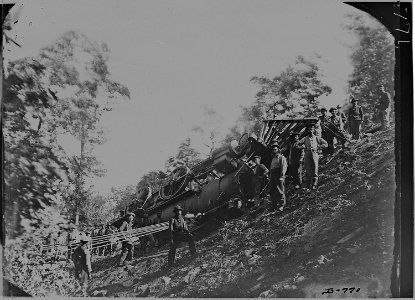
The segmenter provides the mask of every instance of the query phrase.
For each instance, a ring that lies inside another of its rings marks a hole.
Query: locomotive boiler
[[[252,196],[252,185],[253,171],[247,164],[247,160],[241,158],[250,152],[249,140],[245,134],[239,142],[233,141],[219,148],[214,150],[209,158],[189,168],[185,166],[180,166],[173,170],[169,177],[158,191],[151,193],[149,188],[146,187],[139,190],[137,197],[138,198],[137,205],[130,205],[128,210],[134,212],[136,216],[136,221],[144,217],[147,219],[146,225],[153,224],[157,222],[166,222],[174,215],[173,210],[174,206],[179,205],[184,209],[184,214],[198,215],[202,214],[211,213],[219,209],[226,209],[230,206]],[[122,217],[111,223],[118,228],[123,221],[123,217]]]

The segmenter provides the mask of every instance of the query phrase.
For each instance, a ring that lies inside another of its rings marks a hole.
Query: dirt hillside
[[[394,175],[395,165],[393,130],[374,133],[365,137],[360,141],[352,144],[350,150],[338,150],[331,160],[323,159],[320,171],[320,182],[318,190],[314,192],[302,190],[295,192],[289,187],[287,208],[284,212],[268,213],[266,206],[245,214],[239,218],[226,221],[214,219],[219,228],[195,242],[199,255],[194,259],[190,258],[187,244],[177,252],[177,266],[169,270],[163,268],[166,262],[168,248],[166,247],[147,257],[137,258],[124,268],[116,267],[118,256],[93,263],[94,272],[89,291],[90,296],[125,297],[149,296],[155,297],[390,297],[390,277],[393,260],[393,235],[395,187]]]

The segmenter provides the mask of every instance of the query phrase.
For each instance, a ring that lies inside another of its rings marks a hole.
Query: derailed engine
[[[239,141],[233,141],[213,151],[210,157],[190,168],[179,166],[171,173],[168,179],[159,191],[151,193],[149,188],[143,188],[138,193],[138,199],[143,205],[138,207],[130,206],[128,211],[133,211],[136,215],[136,219],[140,219],[145,215],[148,224],[154,224],[161,221],[166,223],[173,215],[173,206],[180,205],[184,210],[184,214],[195,216],[209,214],[219,209],[240,208],[241,202],[253,196],[252,181],[254,175],[252,170],[247,164],[255,150],[255,141],[244,134]],[[111,223],[117,227],[121,225],[123,217]],[[247,155],[247,159],[241,158]]]

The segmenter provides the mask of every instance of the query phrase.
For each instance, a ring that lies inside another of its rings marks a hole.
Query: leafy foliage
[[[51,134],[51,140],[56,141],[59,135],[68,134],[74,137],[79,143],[79,154],[67,158],[67,163],[70,168],[70,183],[72,187],[66,198],[70,210],[77,214],[80,210],[84,210],[82,206],[89,198],[85,178],[96,176],[103,176],[105,172],[100,163],[93,154],[94,146],[104,143],[104,132],[100,124],[103,113],[111,110],[113,100],[119,97],[130,97],[129,91],[126,87],[113,80],[107,66],[109,50],[105,44],[100,45],[90,40],[84,35],[73,31],[66,33],[52,45],[41,50],[38,60],[44,66],[46,71],[43,80],[50,88],[55,97],[59,98],[58,104],[51,107],[51,114],[47,123],[47,129]]]
[[[256,95],[256,103],[260,106],[252,113],[254,117],[264,116],[265,109],[265,115],[274,117],[286,115],[293,116],[302,116],[307,117],[313,115],[318,107],[318,99],[321,95],[331,93],[331,88],[322,81],[322,75],[316,62],[308,61],[301,56],[298,56],[293,66],[289,65],[288,68],[272,79],[273,80],[263,77],[253,77],[251,81],[258,84],[261,89]],[[246,109],[243,113],[247,114]],[[261,109],[262,105],[266,106]]]
[[[359,100],[359,105],[362,105],[366,111],[372,111],[377,106],[380,92],[378,85],[382,83],[386,91],[393,95],[394,87],[394,70],[395,60],[393,38],[384,26],[376,22],[370,16],[354,15],[348,15],[350,23],[345,27],[358,36],[358,42],[354,47],[354,51],[351,57],[354,69],[349,82],[350,87],[349,90],[350,96]]]
[[[168,173],[173,171],[173,170],[179,166],[185,166],[190,167],[197,163],[201,161],[200,157],[200,153],[192,147],[191,146],[191,139],[187,138],[179,145],[177,154],[175,156],[171,156],[167,161],[165,165],[166,169]]]
[[[139,189],[145,187],[150,187],[152,191],[158,191],[163,181],[167,178],[167,174],[162,171],[158,170],[160,171],[151,171],[142,176],[140,180],[137,185],[137,189]]]
[[[49,92],[39,84],[40,79],[44,74],[45,68],[35,60],[28,59],[23,61],[13,62],[8,67],[8,74],[4,81],[4,95],[2,104],[3,126],[2,136],[4,153],[4,169],[6,230],[11,237],[16,233],[21,233],[22,227],[18,225],[22,219],[33,220],[33,212],[56,202],[56,195],[59,183],[67,179],[66,167],[58,158],[53,148],[45,140],[45,134],[40,130],[43,118],[49,111],[49,107],[55,103]]]
[[[129,186],[115,188],[115,187],[111,188],[111,193],[108,197],[108,200],[114,204],[113,212],[117,213],[118,211],[123,210],[130,204],[131,204],[134,199],[136,199],[137,194],[136,187],[133,185],[127,185]]]
[[[115,208],[117,204],[112,197],[105,197],[101,195],[95,195],[90,198],[90,200],[86,202],[83,208],[86,219],[91,223],[99,225],[100,224],[106,224],[109,220],[113,219],[114,215],[113,213]]]
[[[200,125],[195,126],[191,129],[202,141],[203,146],[208,150],[204,153],[208,157],[211,155],[214,149],[218,148],[220,143],[223,142],[223,139],[221,130],[223,121],[223,117],[219,115],[216,111],[208,107],[204,107],[203,120]]]
[[[246,107],[242,107],[242,112],[237,125],[231,129],[231,133],[227,136],[226,140],[236,139],[240,136],[242,132],[252,132],[259,136],[263,119],[279,117],[310,117],[317,113],[319,103],[318,98],[324,94],[329,95],[333,89],[323,82],[323,76],[317,63],[312,61],[306,60],[303,56],[298,56],[295,61],[294,65],[290,65],[277,76],[272,79],[255,76],[251,78],[251,82],[259,85],[260,89],[256,95],[255,102],[250,106]]]

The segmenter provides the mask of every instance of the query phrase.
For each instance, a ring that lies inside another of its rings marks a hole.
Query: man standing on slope
[[[286,205],[285,188],[285,176],[287,169],[287,163],[286,159],[280,152],[279,146],[275,140],[271,145],[271,150],[273,157],[270,167],[270,178],[269,180],[270,184],[271,210],[280,209],[278,210],[283,211],[284,206]]]
[[[254,170],[253,185],[254,191],[254,202],[255,206],[259,206],[261,201],[260,195],[262,190],[264,189],[265,183],[266,180],[269,172],[265,165],[261,163],[261,156],[257,155],[254,158],[256,165],[255,169]]]
[[[298,189],[302,184],[302,166],[304,158],[304,146],[302,146],[298,147],[296,143],[299,141],[299,134],[298,132],[294,132],[290,135],[295,139],[289,147],[288,163],[288,167],[289,173],[293,180],[296,189]]]
[[[81,245],[77,247],[74,251],[72,258],[75,266],[75,276],[79,283],[84,297],[86,297],[87,293],[88,281],[91,277],[92,270],[91,265],[91,256],[88,244],[91,239],[89,236],[82,236],[80,239]]]
[[[318,151],[320,148],[324,148],[328,147],[328,143],[323,139],[315,135],[315,124],[310,124],[307,128],[307,132],[308,132],[307,136],[303,138],[297,142],[297,146],[304,145],[305,149],[305,155],[304,160],[306,171],[306,179],[309,184],[311,183],[311,188],[314,189],[317,187],[318,179],[318,164],[319,156]]]
[[[356,104],[358,100],[352,98],[351,102],[352,106],[349,110],[348,119],[352,136],[352,139],[357,140],[361,139],[360,138],[360,132],[361,124],[363,120],[363,111],[362,107]]]
[[[382,124],[382,129],[385,130],[389,128],[390,121],[391,105],[391,96],[385,89],[384,85],[380,83],[379,87],[380,91],[380,96],[378,104],[378,108],[380,116],[381,126]]]
[[[124,240],[122,243],[122,251],[119,264],[118,267],[124,266],[124,264],[127,257],[128,260],[132,260],[133,250],[133,244],[134,244],[131,236],[131,233],[124,235]],[[127,231],[131,231],[133,228],[133,223],[135,216],[135,214],[131,212],[126,213],[127,220],[123,222],[120,228],[120,232]]]
[[[192,257],[196,256],[196,251],[193,236],[188,229],[187,225],[183,217],[182,218],[182,213],[183,209],[178,205],[176,205],[173,211],[175,215],[174,217],[170,219],[169,223],[170,243],[170,248],[168,256],[168,266],[169,268],[173,266],[175,261],[175,256],[177,247],[181,242],[186,241],[189,243],[190,252]]]

